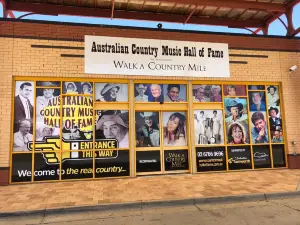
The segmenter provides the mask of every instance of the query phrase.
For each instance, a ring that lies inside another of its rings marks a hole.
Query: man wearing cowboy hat
[[[158,124],[155,124],[153,120],[154,114],[153,112],[142,112],[144,113],[140,113],[140,116],[145,119],[144,120],[145,123],[143,124],[141,128],[137,129],[136,142],[137,147],[155,147],[160,145],[160,138],[159,129],[157,125]]]
[[[236,100],[232,99],[228,99],[229,101],[227,103],[226,108],[231,114],[232,115],[227,118],[226,117],[226,122],[229,123],[242,121],[247,119],[248,118],[247,114],[244,114],[242,113],[243,109],[243,104],[237,102]]]
[[[144,86],[143,84],[140,84],[136,85],[136,91],[137,91],[139,95],[135,97],[135,101],[138,102],[148,102],[148,97],[149,96],[145,95],[146,89],[147,91],[147,87],[146,85]]]
[[[117,102],[117,99],[118,93],[120,89],[121,85],[119,84],[111,83],[107,83],[101,91],[100,94],[103,97],[101,97],[95,101],[108,102]]]
[[[279,97],[277,93],[276,94],[277,88],[275,86],[271,85],[272,86],[267,87],[268,93],[268,105],[271,106],[279,106]]]
[[[103,115],[99,121],[97,122],[96,127],[97,130],[102,130],[105,137],[105,138],[110,139],[116,139],[118,142],[118,148],[128,148],[129,146],[128,130],[128,126],[121,117],[120,114],[118,115]]]
[[[269,116],[270,129],[271,131],[280,130],[282,129],[282,123],[281,119],[277,117],[277,116],[279,112],[278,108],[276,107],[270,107],[268,111],[269,113],[270,118]]]

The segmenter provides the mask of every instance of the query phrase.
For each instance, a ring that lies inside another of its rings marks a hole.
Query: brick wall
[[[288,153],[296,152],[300,153],[300,132],[299,125],[300,119],[298,115],[300,108],[300,68],[295,73],[289,74],[288,71],[289,67],[296,64],[300,66],[300,39],[291,39],[242,36],[209,34],[188,32],[184,33],[178,32],[155,31],[140,29],[121,29],[96,26],[81,26],[47,23],[21,22],[7,21],[1,20],[0,25],[0,72],[1,76],[0,87],[0,167],[9,167],[9,158],[11,135],[11,126],[12,76],[19,76],[67,77],[104,78],[159,79],[180,79],[201,80],[198,78],[170,77],[159,77],[95,75],[89,74],[84,74],[84,58],[77,58],[61,57],[61,54],[84,54],[83,50],[32,48],[31,45],[46,45],[84,47],[83,39],[85,34],[96,35],[118,36],[140,38],[165,39],[179,40],[192,41],[220,42],[229,43],[230,54],[265,55],[269,58],[256,58],[248,57],[244,58],[236,57],[230,57],[230,60],[240,60],[247,61],[249,64],[230,64],[231,77],[228,79],[213,79],[217,80],[244,81],[259,81],[282,82],[283,92],[283,101],[285,112],[285,120],[288,148]],[[290,145],[293,139],[299,144],[295,146]],[[209,78],[201,78],[202,80],[213,80]],[[290,52],[288,51],[298,50],[298,52]],[[247,49],[257,49],[255,50],[245,50]]]

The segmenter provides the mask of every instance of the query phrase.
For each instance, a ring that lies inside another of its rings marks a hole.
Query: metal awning
[[[288,36],[293,36],[299,33],[299,28],[294,30],[292,18],[293,7],[300,2],[300,0],[165,0],[161,1],[153,0],[1,0],[6,11],[4,15],[8,15],[12,11],[30,12],[30,14],[59,15],[66,15],[83,16],[105,18],[149,21],[166,22],[188,24],[226,26],[230,28],[241,28],[249,30],[253,33],[257,33],[262,30],[264,34],[267,34],[268,27],[270,23],[279,18],[286,28]],[[279,17],[286,13],[288,23],[286,25]],[[251,30],[248,28],[256,28],[256,30]]]

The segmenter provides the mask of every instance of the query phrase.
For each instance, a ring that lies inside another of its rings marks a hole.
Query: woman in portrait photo
[[[66,94],[78,94],[77,87],[74,82],[64,82],[66,90]]]
[[[117,102],[118,93],[120,89],[121,85],[119,84],[111,83],[107,83],[101,91],[100,93],[101,97],[95,101],[108,102]]]
[[[204,115],[204,111],[200,111],[200,112],[199,116],[197,112],[197,114],[194,114],[195,124],[195,128],[197,135],[204,135],[204,125],[205,127],[204,123],[205,119]]]
[[[245,140],[246,138],[245,132],[243,126],[239,123],[232,123],[229,128],[228,135],[228,144],[246,144]]]
[[[97,130],[102,130],[104,135],[106,139],[116,139],[118,142],[118,147],[121,148],[127,148],[129,147],[128,128],[127,124],[125,123],[120,114],[116,115],[103,115],[99,121],[97,122],[96,127]]]
[[[184,146],[187,144],[186,139],[186,134],[185,130],[186,124],[186,120],[185,116],[180,113],[172,113],[167,122],[166,127],[164,127],[164,145],[167,146]]]
[[[210,102],[220,102],[222,101],[221,90],[221,86],[217,85],[212,85],[211,89]]]
[[[82,94],[92,94],[92,84],[89,82],[81,82],[82,92]]]
[[[215,109],[213,112],[212,122],[213,122],[212,128],[213,126],[212,130],[213,136],[214,137],[216,141],[220,141],[221,137],[220,139],[220,132],[221,124],[220,119],[217,115],[217,111]]]
[[[233,85],[228,85],[227,88],[227,96],[236,96],[236,87]]]

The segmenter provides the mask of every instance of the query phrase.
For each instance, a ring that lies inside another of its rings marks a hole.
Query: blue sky
[[[134,21],[130,20],[109,19],[105,19],[89,17],[64,16],[54,16],[34,15],[30,15],[21,20],[29,19],[38,20],[54,21],[67,22],[81,23],[96,24],[117,25],[124,26],[145,27],[156,28],[157,22]],[[167,23],[163,23],[163,28],[168,29],[192,30],[199,31],[210,31],[232,33],[246,33],[250,34],[250,32],[246,30],[242,29],[235,29],[218,26],[193,25],[186,24],[186,25],[181,24]],[[271,24],[269,30],[269,35],[278,35],[285,36],[286,32],[285,28],[279,20],[277,20]],[[294,9],[293,16],[293,20],[295,29],[300,27],[300,3]],[[25,14],[25,12],[13,12],[16,18],[20,16]],[[2,12],[2,6],[0,3],[0,17],[3,17]],[[280,18],[286,22],[286,18],[284,15]],[[300,33],[296,36],[300,37]]]

